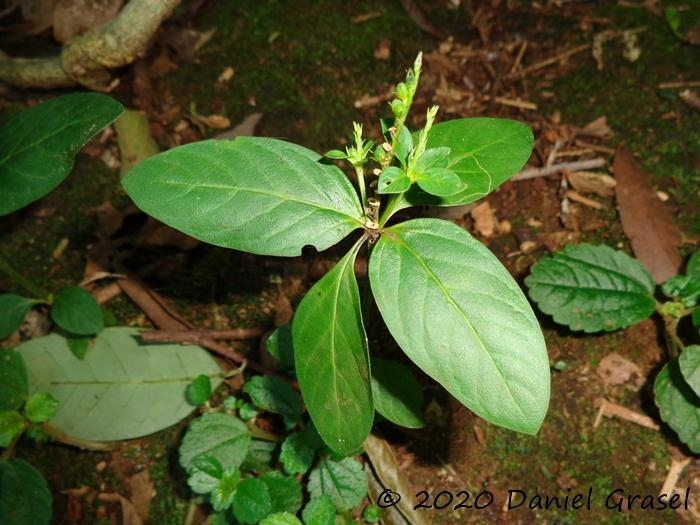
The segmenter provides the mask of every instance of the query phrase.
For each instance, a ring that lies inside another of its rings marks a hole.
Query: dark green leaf
[[[28,395],[28,375],[24,360],[18,352],[10,349],[0,349],[0,411],[19,409],[26,399]]]
[[[0,216],[20,209],[47,194],[61,183],[71,172],[77,152],[94,136],[118,117],[124,111],[120,104],[108,96],[96,93],[77,93],[56,98],[19,113],[0,128]]]
[[[314,285],[301,302],[294,317],[292,327],[297,375],[302,394],[313,423],[327,445],[339,454],[351,454],[360,447],[371,429],[374,413],[371,395],[367,342],[361,315],[359,291],[354,273],[354,261],[361,243],[358,243],[336,266]]]
[[[28,420],[33,423],[43,423],[48,421],[55,416],[59,402],[53,396],[46,392],[36,392],[29,397],[25,406],[25,412]]]
[[[233,503],[235,495],[240,479],[240,473],[236,470],[224,472],[225,473],[211,492],[210,500],[215,511],[223,511],[229,508]]]
[[[0,412],[0,448],[6,448],[24,431],[25,421],[21,414],[13,410]]]
[[[400,130],[396,141],[394,153],[403,166],[405,165],[408,155],[412,152],[414,147],[413,138],[408,128],[404,125]]]
[[[686,271],[686,275],[692,276],[700,278],[700,251],[696,251],[690,258],[687,264]]]
[[[661,417],[678,435],[681,441],[686,444],[691,451],[696,454],[700,453],[700,398],[687,383],[680,370],[678,360],[674,359],[666,364],[657,375],[654,384],[654,397]]]
[[[27,298],[12,294],[2,294],[0,297],[0,340],[7,338],[20,327],[32,306],[41,302],[39,300]]]
[[[423,393],[420,386],[407,367],[390,360],[376,358],[371,361],[372,377],[372,393],[375,409],[388,420],[398,425],[410,428],[420,428],[424,426],[424,422],[421,413],[423,402]]]
[[[691,315],[691,320],[693,324],[696,328],[700,329],[700,307],[696,307],[693,311]]]
[[[79,286],[70,286],[58,291],[51,307],[51,317],[58,326],[72,334],[88,336],[97,334],[105,327],[101,309],[92,295]]]
[[[521,169],[531,154],[533,141],[532,132],[527,125],[513,120],[488,118],[465,118],[434,124],[428,135],[427,148],[447,147],[451,149],[447,167],[456,173],[467,186],[465,190],[449,197],[439,198],[426,194],[414,187],[410,192],[402,197],[400,208],[416,205],[436,205],[447,206],[471,203],[490,193]]]
[[[450,148],[446,147],[427,149],[418,159],[413,168],[414,172],[420,174],[432,168],[446,168],[449,160]]]
[[[464,190],[466,185],[451,169],[435,167],[429,169],[422,173],[417,175],[416,180],[419,187],[427,193],[440,197],[448,197]]]
[[[246,425],[238,419],[230,415],[222,413],[208,413],[191,422],[179,448],[179,458],[180,464],[186,471],[190,471],[194,466],[194,462],[199,456],[207,455],[216,459],[225,470],[231,470],[239,467],[247,455],[250,447],[251,437]]]
[[[662,283],[661,288],[662,292],[668,297],[680,301],[684,306],[689,307],[696,305],[700,297],[700,276],[692,275],[677,275]]]
[[[173,227],[207,243],[259,254],[289,256],[299,255],[303,246],[312,245],[321,251],[335,244],[355,229],[363,226],[363,210],[351,183],[338,167],[319,163],[320,155],[302,147],[276,139],[256,137],[239,137],[232,141],[210,140],[189,144],[149,158],[137,165],[123,180],[124,187],[140,209]]]
[[[279,361],[279,368],[283,371],[290,370],[294,370],[294,358],[292,338],[291,327],[291,323],[279,327],[271,333],[266,342],[266,346],[269,353]]]
[[[326,494],[322,494],[316,497],[312,497],[305,507],[302,512],[302,516],[305,525],[335,525],[335,515],[336,517],[335,507],[330,496]]]
[[[44,478],[38,470],[28,463],[19,459],[0,460],[0,513],[3,525],[46,525],[50,522],[52,515],[51,503],[52,499],[50,491]]]
[[[248,381],[242,389],[248,394],[255,405],[264,410],[282,415],[285,421],[285,424],[288,429],[295,426],[302,412],[301,400],[298,394],[289,383],[280,378],[272,376],[267,375],[263,376],[255,376]]]
[[[527,300],[515,281],[492,253],[465,231],[452,223],[435,219],[416,219],[387,228],[370,255],[369,278],[378,307],[392,335],[411,360],[475,413],[493,423],[521,432],[536,433],[548,408],[550,375],[548,356],[539,324]]]
[[[258,478],[264,482],[268,489],[271,501],[272,513],[286,512],[294,514],[301,508],[302,498],[302,488],[300,482],[296,479],[292,477],[287,477],[276,471],[271,471]]]
[[[212,385],[211,380],[207,375],[201,374],[189,384],[186,391],[186,395],[189,401],[192,405],[197,406],[206,403],[210,398],[212,394]]]
[[[267,441],[260,439],[252,439],[249,451],[241,467],[242,470],[258,471],[264,471],[273,467],[276,463],[276,456],[278,444],[274,442]]]
[[[367,493],[367,479],[361,464],[351,457],[347,457],[336,461],[329,458],[321,460],[317,466],[312,470],[309,476],[308,489],[312,498],[318,498],[325,494],[330,497],[337,511],[342,512],[348,511],[360,504]]]
[[[624,253],[606,246],[595,246],[588,244],[568,245],[564,250],[543,258],[532,267],[531,274],[525,280],[530,296],[538,305],[543,312],[553,316],[557,323],[567,325],[570,329],[588,332],[609,331],[629,326],[645,319],[654,312],[656,303],[654,297],[655,285],[651,276],[641,263]]]
[[[679,363],[679,367],[683,377],[692,390],[694,391],[696,395],[700,396],[700,345],[691,345],[684,348],[678,359]]]
[[[217,459],[207,455],[202,455],[195,458],[188,474],[187,483],[194,492],[198,494],[208,494],[215,490],[224,474],[224,471]],[[230,474],[236,474],[239,472],[235,469],[225,471]]]
[[[401,193],[407,191],[412,184],[410,178],[405,174],[403,170],[395,166],[389,166],[382,171],[379,177],[378,184],[378,194],[388,194]]]
[[[257,416],[259,410],[252,403],[244,402],[238,409],[238,417],[244,421],[248,421],[253,418]]]
[[[286,438],[281,447],[280,460],[286,472],[290,474],[304,474],[311,466],[315,457],[315,450],[308,442],[305,435],[301,433],[292,433]]]
[[[212,456],[207,454],[202,454],[195,457],[192,463],[192,467],[205,473],[214,478],[219,479],[223,477],[224,473],[224,469],[219,460]]]
[[[264,482],[257,478],[248,478],[240,482],[234,496],[233,509],[236,519],[244,525],[253,524],[257,523],[271,513],[272,503],[267,486]]]
[[[22,343],[16,349],[24,358],[29,374],[30,392],[46,391],[59,400],[58,410],[50,425],[71,436],[87,441],[110,441],[144,436],[175,424],[192,412],[193,408],[187,401],[185,395],[186,386],[201,373],[208,374],[217,385],[222,381],[221,370],[210,354],[197,346],[176,344],[141,344],[137,329],[121,327],[104,329],[96,338],[93,347],[84,360],[77,360],[69,349],[65,338],[53,334]]]
[[[66,337],[66,341],[69,348],[72,353],[77,359],[84,360],[90,347],[91,339],[90,337],[86,337],[67,335]]]

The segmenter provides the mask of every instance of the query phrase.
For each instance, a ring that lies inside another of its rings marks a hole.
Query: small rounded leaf
[[[186,395],[189,402],[196,406],[206,403],[210,398],[212,394],[212,384],[211,380],[207,375],[201,374],[189,384],[186,390]]]
[[[241,482],[238,486],[233,499],[233,508],[236,519],[244,525],[251,525],[257,523],[267,516],[272,511],[272,503],[267,485],[258,478],[247,478]]]
[[[10,349],[0,349],[0,411],[5,410],[14,410],[19,409],[24,402],[28,394],[28,376],[25,361],[19,353]]]
[[[59,403],[60,402],[47,392],[38,392],[30,396],[25,406],[25,411],[27,418],[33,423],[43,423],[49,421],[56,413]]]
[[[411,180],[401,169],[395,166],[391,166],[384,169],[379,176],[378,185],[378,194],[388,194],[401,193],[407,191],[411,185]]]
[[[446,168],[435,167],[429,169],[423,173],[417,175],[416,180],[419,187],[426,193],[440,197],[447,197],[463,191],[467,185],[452,171]]]
[[[71,334],[82,335],[94,335],[100,332],[104,327],[104,322],[102,312],[98,304],[92,295],[79,286],[70,286],[61,290],[56,296],[51,308],[51,317],[57,325]]]
[[[0,514],[3,525],[45,525],[49,523],[52,517],[51,494],[45,479],[37,469],[25,461],[17,459],[10,460],[0,460]]]
[[[23,432],[25,424],[24,418],[17,411],[4,411],[0,413],[0,448],[6,448]]]
[[[21,325],[32,306],[41,302],[35,299],[27,298],[12,294],[2,294],[0,297],[0,340],[8,337],[21,326]]]

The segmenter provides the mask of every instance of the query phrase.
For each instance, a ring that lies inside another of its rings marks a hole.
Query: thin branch
[[[262,336],[266,332],[262,329],[258,328],[244,328],[242,329],[216,330],[162,330],[150,331],[141,333],[142,340],[149,342],[175,342],[198,343],[205,339],[220,340],[233,340],[256,339]]]
[[[529,168],[522,171],[513,176],[511,180],[518,181],[551,175],[563,170],[576,171],[585,170],[600,167],[606,165],[607,161],[601,158],[594,158],[577,161],[555,164],[538,168]]]

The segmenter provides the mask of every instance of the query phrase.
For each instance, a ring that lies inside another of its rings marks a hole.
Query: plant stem
[[[368,206],[365,183],[365,179],[364,170],[361,165],[354,165],[359,189],[360,193],[363,210],[366,210]]]
[[[6,258],[0,252],[0,271],[3,271],[10,279],[13,283],[27,291],[35,298],[45,299],[49,296],[48,292],[25,277],[15,270]]]

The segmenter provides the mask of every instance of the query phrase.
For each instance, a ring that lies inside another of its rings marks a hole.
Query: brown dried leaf
[[[630,382],[637,388],[641,387],[645,380],[641,370],[636,364],[616,353],[610,353],[603,358],[596,369],[596,373],[600,376],[605,383],[609,385],[621,385]]]
[[[474,227],[479,234],[487,238],[493,237],[498,230],[498,222],[496,219],[495,215],[488,202],[482,202],[471,210],[470,213],[474,221]]]
[[[595,172],[579,171],[577,172],[567,171],[566,176],[569,183],[576,191],[583,193],[591,193],[605,197],[613,196],[616,183],[614,178],[609,175]]]
[[[607,124],[607,120],[606,116],[601,116],[588,124],[577,133],[588,136],[597,137],[603,138],[612,135],[612,131]]]
[[[682,260],[677,249],[681,243],[680,230],[673,221],[667,208],[659,199],[651,184],[650,177],[638,167],[631,153],[625,147],[619,147],[614,157],[613,170],[617,183],[615,192],[623,230],[630,241],[635,255],[651,273],[656,283],[660,284],[678,273],[682,264]]]
[[[148,517],[151,503],[155,493],[153,482],[150,480],[149,470],[143,470],[130,477],[127,481],[129,492],[130,500],[141,518],[145,521]]]

